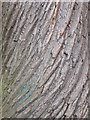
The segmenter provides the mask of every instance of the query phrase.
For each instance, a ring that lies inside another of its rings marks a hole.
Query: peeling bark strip
[[[9,118],[7,117],[18,118],[46,118],[50,117],[59,118],[88,118],[88,103],[87,99],[89,90],[87,77],[88,69],[88,41],[87,18],[87,13],[88,3],[78,2],[72,2],[45,2],[39,3],[41,2],[35,3],[21,2],[15,3],[3,2],[2,5],[3,23],[2,28],[3,26],[2,37],[2,50],[3,54],[2,56],[3,60],[2,75],[3,98],[2,105],[2,117]]]

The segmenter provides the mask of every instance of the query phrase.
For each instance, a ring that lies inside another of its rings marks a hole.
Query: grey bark
[[[87,101],[89,91],[87,73],[88,75],[88,31],[87,26],[88,16],[87,18],[88,12],[88,3],[67,2],[67,3],[54,2],[52,3],[48,2],[44,3],[31,3],[25,2],[27,3],[3,3],[2,11],[3,15],[3,19],[2,46],[2,57],[3,61],[2,72],[3,99],[2,106],[2,117],[8,117],[21,118],[19,117],[28,118],[39,118],[37,117],[45,118],[49,117],[64,118],[75,118],[73,117],[82,118],[88,118],[88,99]]]
[[[0,78],[1,78],[2,70],[2,52],[1,54],[2,46],[2,39],[0,39]],[[2,88],[1,79],[0,80],[0,119],[2,115]],[[0,1],[0,38],[2,38],[2,6]]]
[[[90,1],[88,4],[88,17],[89,15],[88,20],[88,40],[89,42],[88,41],[89,54],[89,65],[88,76],[89,82],[88,86],[90,86]],[[89,96],[88,100],[89,104],[89,116],[88,116],[90,119],[90,88],[89,90],[89,95],[87,96]]]

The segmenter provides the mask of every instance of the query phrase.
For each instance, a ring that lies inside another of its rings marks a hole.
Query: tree
[[[73,118],[75,117],[80,118],[84,118],[88,117],[88,102],[87,100],[89,91],[87,74],[88,72],[88,36],[87,23],[88,3],[81,2],[72,2],[36,2],[38,3],[26,2],[15,3],[3,2],[2,5],[2,12],[3,16],[2,25],[3,29],[2,34],[2,58],[3,62],[2,71],[2,86],[3,92],[2,101],[2,117],[8,117],[21,118],[19,117],[28,118],[37,118],[39,117],[44,118],[48,117],[65,118]]]

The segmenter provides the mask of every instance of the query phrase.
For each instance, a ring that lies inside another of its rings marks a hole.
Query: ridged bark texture
[[[20,117],[27,118],[39,118],[37,117],[45,118],[49,117],[62,118],[75,118],[73,117],[82,118],[88,118],[88,93],[89,91],[87,74],[88,72],[88,31],[87,27],[88,15],[88,3],[78,2],[73,2],[56,2],[30,3],[26,2],[16,3],[3,3],[2,8],[3,19],[2,45],[2,50],[3,54],[2,57],[3,61],[2,72],[2,83],[3,91],[2,116],[5,117],[22,118]]]
[[[1,53],[2,49],[2,5],[0,1],[0,119],[2,115],[2,85],[1,82],[2,84],[1,80],[2,68],[2,51]]]
[[[89,82],[88,86],[90,86],[90,2],[88,4],[88,39],[89,43],[88,41],[89,54],[89,64],[88,77]],[[89,116],[88,116],[90,119],[90,87],[89,88],[89,95],[88,93],[89,99],[88,98],[89,105]]]

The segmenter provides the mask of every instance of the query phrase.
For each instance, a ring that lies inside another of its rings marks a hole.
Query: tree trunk
[[[2,57],[3,61],[2,72],[2,86],[3,92],[2,101],[2,116],[5,117],[22,118],[20,117],[27,118],[39,118],[37,117],[44,118],[50,117],[61,118],[75,118],[73,117],[82,118],[88,118],[88,102],[87,100],[89,91],[87,74],[88,72],[88,36],[87,23],[88,3],[78,2],[72,2],[39,2],[35,3],[29,2],[14,3],[4,2],[2,4],[2,10],[3,18],[2,25],[3,29],[2,34]]]
[[[1,37],[0,42],[0,78],[1,78],[2,70],[2,52],[1,54],[2,48],[2,5],[0,0],[0,39]],[[0,80],[0,119],[2,115],[2,88],[1,79]]]
[[[89,27],[88,32],[88,43],[89,53],[89,57],[88,55],[89,59],[89,64],[88,77],[89,81],[88,86],[90,86],[90,1],[88,4],[88,17],[89,15],[88,20],[88,29]],[[89,106],[89,112],[88,116],[90,119],[90,89],[89,87],[89,92],[88,97],[89,95],[88,99],[89,105],[88,108]]]

